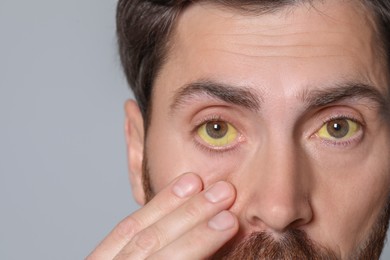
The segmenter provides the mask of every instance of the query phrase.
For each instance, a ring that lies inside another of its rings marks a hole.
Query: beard
[[[238,243],[231,241],[212,257],[211,259],[265,259],[269,260],[282,259],[286,259],[293,260],[297,259],[304,260],[302,259],[319,260],[334,260],[338,259],[334,252],[314,244],[303,231],[295,229],[286,231],[277,241],[271,235],[264,232],[257,232],[253,233],[245,239]]]
[[[266,232],[254,232],[245,238],[240,240],[234,238],[226,244],[213,256],[208,259],[212,260],[216,259],[243,260],[255,260],[259,259],[270,260],[284,259],[289,260],[336,260],[340,259],[334,251],[322,246],[310,239],[304,231],[297,229],[290,229],[283,233],[281,237],[276,239],[270,234]],[[383,249],[389,224],[390,214],[390,193],[387,200],[369,233],[363,241],[345,259],[352,260],[372,260],[379,259]],[[145,195],[145,201],[148,202],[154,197],[155,193],[152,187],[146,153],[145,151],[143,163],[143,174],[142,182]]]

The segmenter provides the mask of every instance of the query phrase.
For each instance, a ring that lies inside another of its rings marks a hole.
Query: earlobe
[[[139,108],[137,104],[134,100],[128,100],[125,105],[125,132],[127,147],[128,160],[129,176],[132,188],[133,195],[136,201],[141,205],[145,205],[145,196],[142,184],[142,167],[144,144],[144,125],[142,116]]]

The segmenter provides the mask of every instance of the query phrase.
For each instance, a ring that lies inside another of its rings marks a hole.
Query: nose
[[[267,230],[271,232],[282,233],[291,228],[297,228],[310,222],[313,214],[310,199],[310,169],[303,153],[293,145],[289,146],[285,146],[260,152],[250,162],[247,170],[240,177],[241,181],[242,199],[244,205],[244,216],[252,229],[257,229],[258,231]]]

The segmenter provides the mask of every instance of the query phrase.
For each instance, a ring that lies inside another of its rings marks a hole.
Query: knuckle
[[[129,244],[126,245],[116,256],[113,260],[130,259],[146,259],[146,257],[159,249],[161,244],[160,241],[160,237],[156,228],[148,227],[150,228],[145,229],[134,235]]]
[[[202,210],[201,206],[195,203],[189,203],[185,208],[185,212],[188,217],[188,218],[193,219],[191,218],[196,218],[200,216],[202,212]]]
[[[155,227],[150,227],[145,230],[135,235],[133,242],[135,246],[137,249],[142,251],[145,253],[149,253],[155,251],[160,248],[164,240],[161,232]]]
[[[116,233],[116,236],[118,241],[125,240],[129,240],[137,233],[141,226],[138,221],[133,218],[134,217],[129,216],[120,222],[115,229]]]

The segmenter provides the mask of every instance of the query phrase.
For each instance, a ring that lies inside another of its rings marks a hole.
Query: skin
[[[210,257],[232,238],[240,239],[256,231],[265,231],[277,240],[288,230],[293,228],[304,231],[310,239],[334,252],[340,259],[347,259],[361,247],[386,203],[389,192],[390,176],[389,170],[390,136],[387,118],[376,101],[368,97],[352,95],[321,106],[309,106],[306,101],[318,92],[332,90],[351,82],[368,85],[382,97],[387,97],[387,81],[384,63],[379,55],[374,22],[368,11],[353,1],[330,1],[287,8],[271,14],[251,15],[209,4],[194,4],[187,8],[178,19],[168,57],[156,79],[152,100],[152,118],[145,143],[142,117],[134,101],[126,103],[126,133],[129,152],[129,170],[134,195],[139,204],[145,204],[142,186],[142,159],[146,148],[151,186],[156,195],[151,201],[120,223],[90,255],[89,259],[168,259],[198,259]],[[177,94],[189,84],[206,81],[250,91],[259,102],[259,107],[255,109],[227,102],[202,92],[182,97]],[[197,133],[200,122],[216,119],[230,123],[238,132],[238,137],[225,147],[213,147],[203,140]],[[358,130],[345,140],[329,141],[319,131],[333,117],[352,118],[358,126]]]

